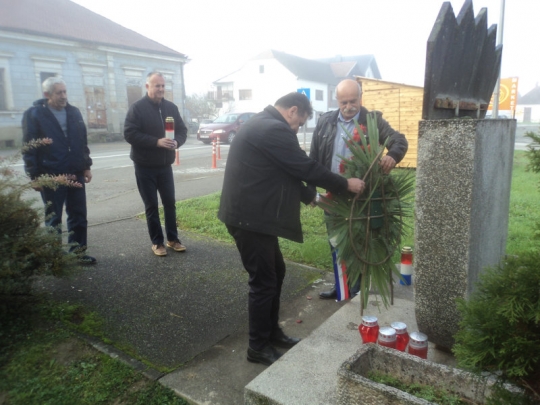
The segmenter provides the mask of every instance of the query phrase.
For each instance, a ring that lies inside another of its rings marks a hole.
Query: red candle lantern
[[[382,346],[394,349],[396,349],[396,330],[391,327],[383,327],[379,329],[378,343],[381,347]]]
[[[419,332],[413,332],[410,334],[410,338],[408,352],[409,354],[417,356],[423,359],[427,359],[428,349],[428,340],[427,335]]]
[[[405,323],[401,322],[394,322],[390,325],[396,332],[396,349],[400,351],[404,352],[409,342],[409,335],[407,331],[407,327]]]
[[[166,117],[165,122],[165,136],[170,139],[174,139],[174,118],[172,117]]]
[[[400,273],[402,278],[400,281],[400,285],[411,285],[412,274],[413,252],[411,247],[406,246],[402,248],[401,252],[401,256]]]
[[[376,343],[377,341],[379,330],[378,320],[377,317],[371,316],[362,316],[362,324],[358,327],[363,343]]]

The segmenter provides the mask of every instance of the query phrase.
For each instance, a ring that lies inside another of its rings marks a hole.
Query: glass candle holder
[[[391,327],[382,327],[379,331],[378,340],[378,344],[381,346],[387,347],[389,348],[396,349],[396,330]]]
[[[390,325],[396,332],[396,349],[400,351],[404,352],[409,342],[409,335],[407,331],[407,327],[405,323],[401,322],[394,322]]]
[[[417,356],[423,359],[427,359],[428,349],[428,336],[420,332],[411,332],[408,349],[409,354]]]
[[[377,341],[379,330],[378,320],[377,317],[371,316],[362,316],[362,322],[358,329],[360,333],[363,343],[376,343]]]
[[[411,247],[406,246],[402,248],[401,253],[400,272],[402,280],[400,280],[400,285],[411,285],[412,279],[412,270],[413,256],[413,252]]]
[[[166,117],[165,122],[165,132],[166,137],[170,139],[174,139],[174,118],[172,117]]]

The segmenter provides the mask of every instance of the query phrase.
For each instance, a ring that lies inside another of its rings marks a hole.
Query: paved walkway
[[[89,228],[89,252],[99,260],[96,266],[86,268],[77,276],[68,280],[58,279],[45,279],[38,286],[60,300],[81,303],[104,318],[106,336],[138,358],[154,366],[145,373],[158,379],[195,404],[242,404],[244,387],[267,367],[251,363],[245,360],[248,339],[247,318],[247,274],[243,268],[236,247],[194,234],[181,233],[182,242],[187,246],[187,253],[171,252],[165,257],[157,257],[151,251],[145,222],[135,219],[127,219],[93,226]],[[281,322],[285,331],[291,335],[305,338],[344,304],[318,299],[318,292],[332,285],[332,275],[309,267],[288,263],[288,270],[283,289]],[[114,354],[114,348],[109,347],[107,351]]]

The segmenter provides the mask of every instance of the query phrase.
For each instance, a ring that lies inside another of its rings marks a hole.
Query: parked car
[[[184,122],[188,130],[188,134],[196,134],[199,128],[199,124],[196,119],[192,119],[191,121]]]
[[[251,112],[234,112],[232,113],[228,113],[217,118],[208,124],[200,125],[196,138],[206,144],[210,143],[215,139],[219,139],[220,142],[231,144],[240,126],[257,113]]]

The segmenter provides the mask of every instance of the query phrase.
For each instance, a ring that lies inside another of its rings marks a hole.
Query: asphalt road
[[[94,162],[92,182],[87,185],[88,219],[90,225],[131,217],[143,211],[143,205],[137,189],[132,161],[129,157],[129,145],[124,142],[91,145],[91,154]],[[212,169],[212,145],[204,145],[195,139],[191,138],[179,150],[179,165],[173,165],[176,199],[178,201],[212,193],[220,190],[222,185],[225,161],[228,151],[228,145],[220,146],[221,161],[216,159],[216,168]]]
[[[114,142],[89,145],[93,162],[92,170],[93,176],[92,181],[86,185],[88,209],[89,226],[131,217],[145,211],[136,185],[133,164],[129,156],[130,145],[125,142]],[[221,160],[216,159],[216,168],[212,169],[212,146],[203,144],[190,136],[187,142],[179,150],[179,165],[173,165],[176,197],[177,201],[209,194],[220,190],[222,185],[225,162],[228,153],[229,145],[220,145]],[[11,166],[14,170],[22,175],[24,167],[20,159]],[[39,198],[38,194],[34,192],[25,193],[25,198]],[[15,152],[3,150],[0,156],[6,156]],[[37,200],[36,205],[40,206],[41,202]]]
[[[111,143],[91,144],[90,149],[94,164],[92,168],[93,176],[92,182],[87,185],[88,217],[89,225],[97,224],[132,217],[144,210],[136,185],[132,161],[129,157],[130,146],[125,141]],[[179,150],[179,165],[173,165],[176,196],[177,201],[183,200],[209,194],[220,190],[222,186],[225,163],[228,154],[229,146],[225,144],[220,146],[220,160],[216,159],[216,168],[212,168],[212,145],[205,145],[196,140],[195,135],[190,135],[186,143]],[[519,125],[516,132],[516,150],[525,150],[530,140],[523,135],[528,131],[538,132],[540,125],[533,125],[525,126]],[[300,145],[308,150],[311,142],[311,133],[305,134],[301,131],[298,135]],[[23,174],[23,164],[20,160],[11,167],[17,172]],[[6,156],[16,153],[12,151],[0,151],[0,156]],[[25,195],[26,198],[39,197],[36,193],[32,192]],[[42,205],[38,200],[37,205]]]

